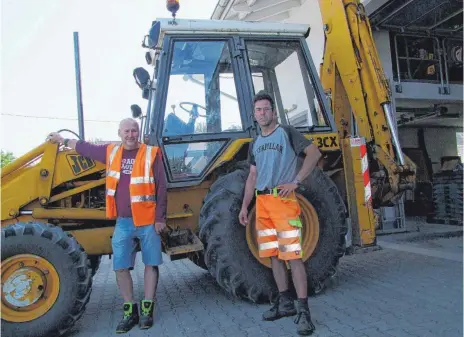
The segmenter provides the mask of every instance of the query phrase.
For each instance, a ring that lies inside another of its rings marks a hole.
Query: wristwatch
[[[300,185],[300,181],[296,176],[295,178],[292,182],[293,184]]]
[[[67,147],[68,147],[68,145],[69,139],[65,138],[63,142],[64,146]]]

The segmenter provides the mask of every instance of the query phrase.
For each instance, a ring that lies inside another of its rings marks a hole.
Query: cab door
[[[150,137],[160,145],[165,161],[168,181],[171,187],[195,185],[203,180],[206,173],[223,151],[236,139],[253,137],[256,131],[253,127],[250,96],[250,88],[244,73],[243,50],[235,38],[197,37],[167,36],[164,40],[161,61],[157,81],[157,91],[151,119]]]

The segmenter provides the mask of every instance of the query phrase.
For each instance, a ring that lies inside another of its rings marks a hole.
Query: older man
[[[113,267],[116,273],[117,282],[124,301],[123,307],[124,315],[117,327],[116,333],[126,333],[134,326],[139,323],[141,329],[149,329],[153,323],[154,300],[159,274],[158,266],[162,263],[160,232],[165,228],[166,221],[167,199],[166,178],[160,152],[156,146],[148,146],[139,142],[139,124],[133,119],[125,119],[120,122],[118,134],[121,139],[121,144],[94,145],[81,140],[65,139],[58,133],[52,133],[48,136],[48,140],[62,144],[75,150],[80,154],[106,164],[106,214],[108,218],[117,219],[112,240],[112,247],[114,256]],[[132,279],[130,271],[134,267],[135,255],[135,239],[139,240],[141,248],[143,262],[145,266],[144,279],[144,298],[140,304],[140,316],[137,304],[134,300]]]

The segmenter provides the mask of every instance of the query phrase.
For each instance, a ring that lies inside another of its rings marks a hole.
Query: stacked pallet
[[[459,165],[452,170],[442,171],[433,175],[433,191],[434,211],[433,222],[438,223],[462,225],[463,217],[463,172],[462,165]]]

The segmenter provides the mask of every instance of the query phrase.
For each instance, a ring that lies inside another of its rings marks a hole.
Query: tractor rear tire
[[[248,299],[257,303],[269,302],[274,300],[278,292],[271,269],[260,263],[252,254],[247,244],[245,227],[240,224],[238,219],[243,197],[245,184],[249,171],[249,167],[246,163],[240,162],[234,171],[218,178],[212,185],[204,201],[200,214],[200,238],[206,246],[205,262],[210,273],[224,290],[237,297]],[[310,176],[303,182],[303,186],[297,191],[313,205],[318,214],[320,229],[319,240],[313,254],[305,263],[308,279],[308,290],[310,295],[318,293],[324,288],[326,283],[336,272],[336,268],[340,257],[344,255],[346,229],[344,204],[333,182],[319,168],[315,168]]]
[[[7,309],[5,304],[7,301],[4,296],[8,290],[4,284],[6,276],[2,275],[2,336],[28,336],[32,337],[53,336],[60,336],[67,332],[82,315],[89,300],[92,287],[92,272],[87,255],[75,239],[60,228],[49,224],[37,223],[17,223],[2,229],[2,273],[9,271],[18,273],[23,280],[28,273],[29,288],[33,289],[38,276],[43,271],[43,278],[50,277],[50,283],[44,281],[40,286],[44,290],[41,297],[37,299],[36,306],[40,304],[39,312],[31,306],[22,308],[28,310],[28,316],[21,316],[20,311],[11,306]],[[9,299],[13,298],[19,284],[11,276],[9,282],[16,285],[15,291],[9,294]],[[56,291],[54,296],[43,296],[48,291],[52,291]],[[9,311],[10,320],[6,317],[4,309]],[[5,271],[3,267],[7,264],[11,267]],[[29,277],[35,274],[35,280]],[[45,306],[46,301],[51,301]],[[23,281],[22,285],[28,282]],[[53,303],[50,298],[54,298]]]

